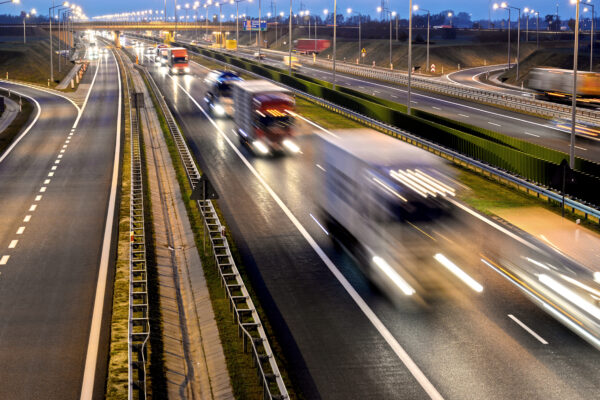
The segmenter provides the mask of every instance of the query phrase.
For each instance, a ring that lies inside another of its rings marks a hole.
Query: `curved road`
[[[80,396],[94,308],[97,282],[106,282],[106,274],[99,273],[103,248],[107,248],[105,233],[111,188],[115,155],[119,91],[116,64],[110,55],[98,62],[97,67],[90,70],[84,79],[84,83],[95,79],[86,105],[82,112],[64,98],[35,89],[6,83],[0,85],[31,96],[40,103],[41,115],[31,129],[0,163],[0,295],[0,383],[0,399],[74,399]],[[102,398],[104,394],[108,331],[104,329],[98,340],[92,341],[92,351],[100,354],[95,377],[94,398]],[[110,288],[105,296],[110,300]]]

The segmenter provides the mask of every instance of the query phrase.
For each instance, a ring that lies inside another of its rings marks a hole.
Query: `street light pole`
[[[361,42],[361,21],[362,17],[361,13],[357,12],[354,11],[355,14],[357,14],[359,18],[358,29],[359,34],[358,49],[358,63],[361,63],[361,56],[362,58],[361,51],[362,47]],[[347,11],[348,14],[352,14],[353,12],[352,8],[348,8]]]
[[[529,17],[528,13],[530,12],[533,12],[533,10],[529,10],[529,8],[525,7],[523,11],[524,11],[524,15],[526,16],[526,42],[528,42],[528,27]]]
[[[412,0],[409,0],[409,30],[408,43],[409,41],[408,50],[408,88],[407,95],[408,93],[407,106],[407,114],[410,115],[411,113],[411,88],[412,66],[412,19],[413,11]]]
[[[574,170],[575,153],[574,155],[575,143],[576,119],[576,112],[577,78],[577,71],[579,32],[579,12],[580,0],[570,0],[576,4],[575,33],[574,31],[575,39],[574,47],[573,70],[573,80],[572,103],[571,128],[569,163],[570,168]]]
[[[336,46],[337,24],[337,0],[334,0],[334,33],[333,37],[334,41],[333,48],[333,83],[332,87],[334,91],[336,87]]]
[[[594,5],[590,4],[591,0],[587,0],[587,5],[584,9],[584,13],[585,12],[589,11],[587,7],[591,7],[592,15],[591,21],[590,40],[590,72],[592,72],[593,62],[593,56],[594,34]]]
[[[262,25],[261,16],[261,0],[259,0],[258,15],[258,41],[258,58],[260,62],[261,53],[262,41],[262,34],[261,23]]]
[[[426,9],[419,9],[423,11],[427,12],[427,36],[426,57],[426,72],[429,72],[429,61],[430,31],[430,11]],[[414,4],[413,9],[414,11],[418,11],[420,6]]]
[[[290,0],[289,15],[289,39],[288,37],[289,45],[288,70],[290,77],[292,73],[292,67],[291,69],[292,61],[292,19],[293,15],[292,4],[292,0]]]

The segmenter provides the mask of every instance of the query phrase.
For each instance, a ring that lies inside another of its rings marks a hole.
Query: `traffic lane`
[[[413,107],[435,114],[439,115],[523,140],[556,150],[564,152],[568,154],[570,145],[569,135],[553,127],[551,122],[544,119],[500,109],[485,105],[438,95],[427,94],[413,90],[411,103]],[[374,82],[336,73],[336,83],[375,96],[402,104],[406,104],[407,99],[406,90],[391,84]],[[579,136],[576,140],[575,155],[594,161],[600,161],[600,142]],[[332,81],[332,73],[327,71],[304,67],[300,71],[309,76],[328,81]]]
[[[78,114],[77,108],[64,98],[42,91],[19,85],[7,83],[1,83],[2,87],[30,96],[38,101],[40,108],[40,113],[38,118],[27,133],[12,149],[5,151],[5,157],[0,163],[0,219],[4,223],[0,224],[0,257],[4,256],[6,248],[14,237],[14,233],[22,224],[21,214],[30,207],[29,202],[34,200],[33,194],[37,192],[40,184],[54,160],[55,155],[59,149],[65,134],[68,133]],[[33,123],[37,113],[35,109],[28,124]]]
[[[316,187],[299,187],[301,182],[305,183],[311,180],[309,178],[302,180],[301,174],[294,175],[292,171],[304,171],[305,179],[307,169],[311,166],[303,165],[294,168],[290,165],[284,164],[294,163],[297,159],[293,158],[289,159],[285,158],[280,158],[272,160],[258,159],[252,160],[256,168],[267,181],[301,221],[311,232],[314,237],[324,236],[315,222],[310,220],[308,216],[318,215],[316,207],[311,210],[309,206],[307,211],[304,207],[311,202],[306,199],[306,193],[314,193],[320,188]],[[502,371],[509,365],[514,366],[516,361],[522,358],[522,355],[517,352],[509,352],[505,349],[497,350],[501,346],[496,346],[491,349],[471,355],[473,359],[480,359],[485,365],[480,364],[475,365],[473,369],[465,372],[475,376],[477,371],[482,368],[497,371],[504,376],[510,376],[512,370]],[[483,320],[470,320],[466,321],[460,318],[460,313],[455,310],[442,309],[440,312],[440,318],[449,317],[452,324],[436,322],[434,328],[423,325],[423,328],[440,336],[445,332],[457,332],[456,320],[458,320],[460,326],[468,327],[489,325],[489,321],[484,318]],[[524,392],[542,393],[545,386],[536,385],[536,383],[543,382],[548,378],[552,381],[556,381],[554,376],[546,376],[540,379],[538,372],[536,377],[526,380],[523,385],[507,385],[503,388],[494,388],[493,393],[502,393],[494,397],[489,393],[482,394],[482,397],[499,398],[513,397],[519,393]],[[508,290],[512,290],[518,298],[522,304],[515,305],[509,302],[509,306],[510,312],[528,317],[529,312],[533,312],[537,315],[541,314],[538,308],[517,292],[515,288],[498,276],[492,271],[487,271],[486,281],[495,280],[495,285],[500,287],[499,292],[503,293]],[[557,327],[578,347],[585,349],[585,353],[589,351],[589,346],[574,336],[571,332],[564,329],[553,320],[551,320],[555,328]],[[570,392],[573,396],[578,397],[577,392],[572,390],[562,381],[549,389],[551,392],[559,390],[562,394],[566,391]],[[502,338],[506,336],[502,329],[488,329],[488,335]],[[494,386],[493,382],[496,378],[492,375],[488,375],[488,381],[482,382],[480,387],[487,388]],[[476,331],[474,332],[465,332],[457,337],[468,337],[477,339],[477,336],[481,336],[481,332]],[[368,291],[364,294],[366,298],[371,294],[368,283],[362,281],[356,286]],[[298,158],[308,157],[310,150],[310,146],[306,146],[304,141],[300,141],[300,145],[303,150],[303,156]],[[231,132],[230,125],[223,121],[218,123],[225,132]],[[508,320],[507,313],[501,313],[496,317],[506,324],[507,320],[512,323],[512,320]],[[493,359],[497,363],[494,365],[489,365],[490,363],[487,359],[489,355],[499,351],[499,353]],[[535,371],[539,365],[534,358],[528,361],[536,366],[529,365],[524,367],[534,367],[526,371]],[[348,276],[350,280],[353,280],[353,284],[360,279],[360,274],[353,273]],[[477,247],[474,249],[469,249],[463,252],[467,255],[477,254],[477,250],[482,250]],[[473,243],[481,242],[477,238],[482,237],[479,232],[473,236]],[[418,349],[424,350],[425,345],[422,342],[414,347]],[[473,265],[481,264],[480,259],[470,260]],[[438,290],[451,291],[447,286],[442,289],[443,285],[438,285]],[[490,311],[484,309],[479,314],[485,317]],[[324,242],[322,248],[331,248],[330,244]],[[453,229],[445,235],[458,234]],[[462,392],[460,397],[465,397],[469,392]],[[554,370],[560,370],[561,366],[554,365]],[[328,254],[332,259],[336,260],[335,254]],[[461,350],[460,356],[465,358],[465,352]],[[517,379],[521,376],[514,376],[513,372],[512,380]],[[515,340],[506,340],[503,342],[513,343]],[[236,140],[235,136],[232,132],[231,140]],[[416,332],[408,332],[417,338]],[[470,379],[462,381],[474,382],[471,376]],[[396,336],[404,338],[407,336],[403,334]],[[421,264],[425,264],[427,260],[421,260]],[[407,326],[413,327],[417,324],[408,324]],[[438,374],[434,374],[436,380],[438,380]],[[486,337],[482,337],[482,342],[485,342]],[[524,312],[520,306],[526,307]],[[276,185],[278,183],[285,182],[285,184]],[[201,94],[199,94],[196,98],[201,98]],[[392,310],[393,313],[397,313],[397,310]],[[548,319],[544,314],[542,318]],[[270,162],[271,168],[267,168]],[[304,194],[300,197],[298,193]],[[430,258],[434,254],[430,253]],[[526,343],[529,338],[525,338]],[[433,370],[436,365],[432,365]],[[444,298],[442,295],[442,299],[449,300]],[[312,225],[313,229],[309,229]],[[475,273],[479,273],[476,269]],[[461,308],[460,312],[464,312]],[[429,368],[425,371],[429,372]]]
[[[250,273],[253,287],[257,292],[287,356],[288,370],[306,398],[396,398],[400,396],[408,398],[426,398],[425,394],[378,332],[352,300],[265,189],[250,172],[228,144],[203,117],[194,104],[174,86],[170,77],[152,73],[175,112],[201,168],[207,173],[220,196],[219,204],[236,240],[236,244]]]
[[[499,65],[485,66],[465,69],[448,74],[445,78],[449,81],[478,89],[509,94],[512,95],[518,95],[522,96],[525,95],[531,97],[531,92],[526,90],[512,89],[482,82],[479,77],[484,74],[505,70],[507,65],[505,64]]]
[[[88,340],[107,206],[115,147],[116,119],[118,96],[115,63],[101,66],[88,103],[72,138],[64,131],[62,144],[67,146],[64,153],[55,153],[55,159],[60,161],[43,194],[16,246],[7,265],[3,266],[0,284],[0,342],[12,351],[0,353],[0,381],[13,383],[0,386],[0,398],[21,399],[41,398],[50,399],[75,398],[79,396]]]

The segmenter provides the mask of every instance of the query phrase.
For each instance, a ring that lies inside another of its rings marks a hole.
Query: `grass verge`
[[[124,127],[123,131],[124,137],[121,184],[121,193],[119,213],[119,221],[117,255],[113,288],[109,357],[106,392],[106,399],[114,400],[127,398],[128,390],[128,325],[129,303],[129,272],[130,228],[131,168],[130,117],[129,110],[131,109],[125,92],[122,111]],[[126,76],[121,68],[122,87],[126,88]]]
[[[163,114],[151,90],[152,98],[176,173],[177,178],[194,235],[195,241],[202,263],[220,336],[234,393],[235,399],[254,399],[258,400],[263,398],[262,388],[258,382],[256,369],[253,364],[251,353],[244,353],[242,340],[238,335],[237,325],[233,323],[228,301],[225,297],[218,272],[209,245],[204,253],[202,250],[204,235],[202,216],[195,201],[190,199],[191,191],[184,168],[174,141],[169,131]],[[289,392],[292,398],[297,398],[291,386],[290,381],[283,367],[286,361],[282,357],[282,349],[276,341],[271,327],[252,287],[246,286],[256,307],[276,357],[277,362]],[[236,263],[244,282],[248,283],[249,279],[228,228],[226,234]],[[219,217],[223,222],[223,216],[215,203]],[[146,80],[146,85],[150,87]]]
[[[22,131],[29,121],[34,110],[35,110],[35,106],[27,99],[23,97],[22,109],[8,127],[4,131],[0,132],[0,154],[2,154],[5,150]],[[18,103],[20,98],[21,97],[13,93],[10,94],[10,98]],[[0,90],[0,92],[3,96],[8,97],[8,92],[4,90]]]

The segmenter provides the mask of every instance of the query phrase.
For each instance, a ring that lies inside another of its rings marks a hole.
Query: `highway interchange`
[[[30,87],[3,82],[0,85],[35,99],[38,105],[39,116],[15,145],[0,157],[0,245],[0,342],[3,349],[0,354],[0,399],[58,399],[75,398],[93,390],[96,398],[103,397],[106,366],[108,333],[102,319],[110,315],[110,307],[102,307],[105,300],[110,304],[112,284],[109,265],[115,256],[111,253],[114,205],[116,196],[119,158],[120,83],[115,58],[110,56],[95,63],[82,82],[92,84],[88,97],[81,107],[59,95]]]
[[[313,399],[470,398],[493,399],[519,398],[562,399],[597,397],[599,352],[544,311],[517,286],[535,287],[513,278],[506,272],[527,260],[563,266],[576,273],[579,267],[549,247],[456,203],[453,214],[438,223],[414,220],[393,234],[403,238],[399,247],[407,275],[413,277],[417,293],[410,297],[399,296],[391,300],[367,280],[355,262],[331,242],[315,201],[321,171],[315,163],[318,151],[313,131],[327,134],[303,121],[298,143],[303,153],[293,157],[258,158],[239,142],[230,119],[212,119],[206,112],[203,100],[205,67],[192,62],[192,75],[172,76],[156,65],[146,64],[178,120],[201,169],[207,173],[220,196],[219,202],[251,279],[288,361],[287,367],[303,397]],[[120,142],[120,82],[116,59],[108,52],[84,78],[93,86],[82,107],[53,93],[5,82],[0,85],[37,100],[39,115],[24,134],[0,159],[0,246],[0,343],[7,351],[0,352],[0,383],[0,398],[19,399],[43,398],[58,399],[103,395],[107,352],[106,319],[112,284],[110,270]],[[482,126],[490,122],[501,125],[493,129],[566,151],[566,136],[546,126],[547,121],[426,93],[416,93],[414,99],[420,108]],[[402,103],[404,89],[338,74],[338,83]],[[482,293],[472,290],[433,258],[440,253],[455,263],[483,287]],[[600,159],[597,143],[581,139],[578,153],[587,158]],[[304,67],[302,72],[327,80],[331,73]]]
[[[541,310],[513,284],[488,264],[510,265],[528,258],[556,263],[559,257],[546,245],[516,236],[509,228],[501,227],[462,208],[457,208],[454,218],[439,224],[415,223],[401,230],[404,246],[414,250],[404,255],[407,272],[415,275],[420,285],[416,296],[391,302],[369,283],[353,261],[333,245],[319,220],[319,211],[315,203],[319,170],[315,165],[314,136],[303,134],[298,141],[303,153],[296,157],[268,159],[254,157],[238,140],[230,120],[213,120],[205,113],[203,77],[207,70],[193,63],[192,76],[172,76],[163,69],[150,64],[148,68],[178,119],[201,168],[208,174],[220,195],[219,203],[232,230],[245,263],[289,361],[288,367],[307,398],[534,398],[588,398],[598,391],[595,367],[599,357],[587,344]],[[483,293],[477,293],[444,272],[432,256],[443,253],[484,286]]]

